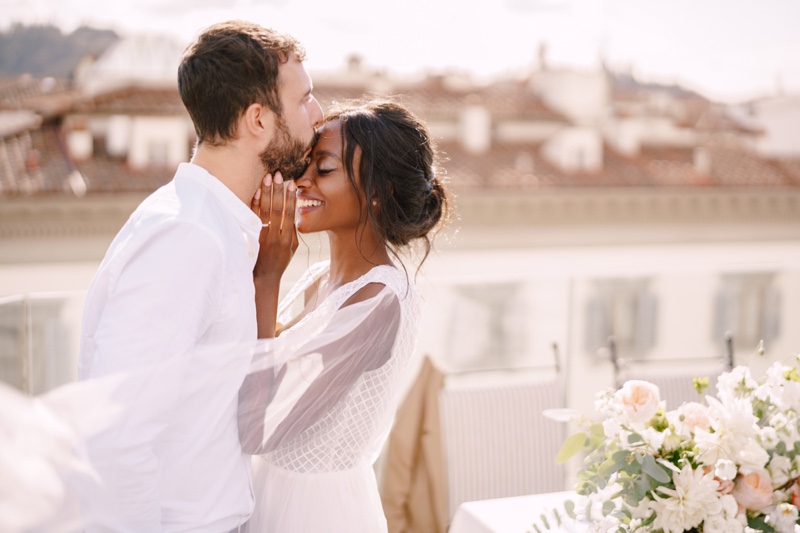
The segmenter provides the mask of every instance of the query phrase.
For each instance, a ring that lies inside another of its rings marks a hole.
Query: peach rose
[[[682,406],[681,405],[680,411],[683,416],[683,423],[688,427],[690,431],[694,431],[699,428],[707,431],[711,428],[711,423],[708,411],[708,407],[697,402],[688,402]]]
[[[772,501],[773,486],[768,472],[762,469],[753,471],[745,475],[740,475],[736,477],[734,489],[731,493],[739,504],[747,510],[760,510],[771,505]]]
[[[624,411],[630,420],[635,423],[643,423],[649,421],[655,414],[659,408],[660,400],[659,390],[657,386],[646,381],[631,380],[624,383],[623,387],[617,392],[617,397],[621,403]]]
[[[735,484],[733,480],[720,478],[720,477],[714,474],[714,480],[718,482],[717,492],[724,495],[730,494],[733,490]],[[702,467],[704,474],[710,474],[716,470],[712,467],[707,465]]]

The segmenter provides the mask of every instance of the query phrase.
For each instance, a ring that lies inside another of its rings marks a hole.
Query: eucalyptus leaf
[[[575,507],[575,503],[571,500],[567,500],[564,504],[564,507],[567,514],[570,518],[575,519],[576,519]]]
[[[579,451],[585,447],[586,439],[586,433],[580,432],[570,436],[570,437],[566,439],[556,457],[556,463],[561,464],[565,463]]]
[[[655,458],[651,455],[645,455],[642,465],[642,471],[649,476],[660,483],[668,483],[671,479],[671,477],[663,467],[656,463]]]

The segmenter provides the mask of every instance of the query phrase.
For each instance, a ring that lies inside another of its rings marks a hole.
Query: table
[[[467,502],[460,505],[456,511],[449,529],[447,533],[519,533],[534,532],[533,524],[541,514],[546,513],[550,518],[553,509],[558,509],[563,512],[563,504],[568,498],[577,501],[577,494],[572,491],[561,492]],[[588,525],[571,521],[564,523],[559,530],[551,520],[551,532],[576,533],[583,533],[588,531]]]

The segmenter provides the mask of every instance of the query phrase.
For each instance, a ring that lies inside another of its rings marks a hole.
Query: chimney
[[[694,165],[697,171],[706,174],[711,174],[711,157],[709,152],[707,148],[698,146],[694,150],[693,155],[693,159]]]
[[[474,99],[468,98],[460,113],[459,122],[459,135],[462,146],[469,152],[476,154],[485,153],[490,149],[491,143],[491,137],[492,119],[490,111],[483,105]]]

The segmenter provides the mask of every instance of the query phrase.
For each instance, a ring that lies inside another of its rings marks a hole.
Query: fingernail
[[[281,175],[279,171],[275,176],[273,181],[274,181],[275,184],[279,184],[283,183],[283,180]]]
[[[269,187],[272,183],[272,178],[271,174],[267,174],[264,179],[263,182],[263,183],[265,187]]]
[[[261,190],[259,187],[256,191],[254,196],[256,200],[260,199],[261,195]]]
[[[296,185],[294,181],[290,181],[287,186],[288,191],[290,192],[294,192],[296,189]]]

